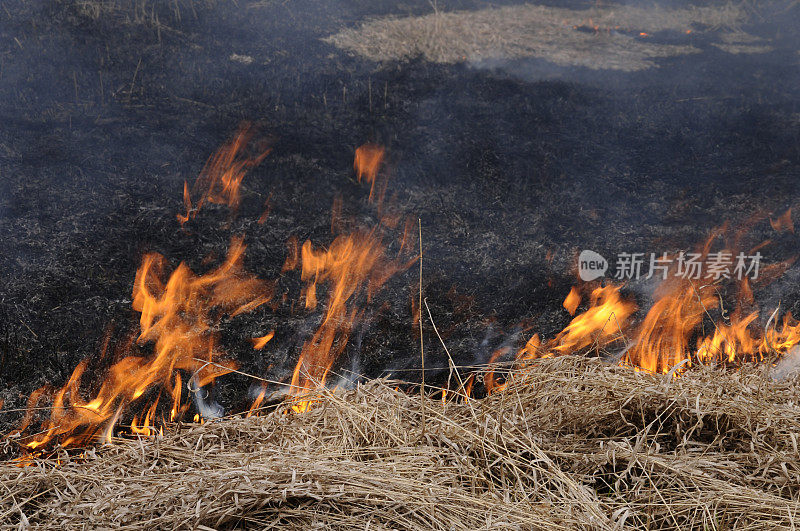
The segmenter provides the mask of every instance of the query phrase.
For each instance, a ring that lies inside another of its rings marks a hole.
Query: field
[[[800,500],[797,344],[800,339],[800,238],[791,219],[800,209],[800,2],[788,1],[659,0],[653,3],[597,1],[371,0],[4,0],[0,6],[0,335],[1,526],[154,528],[203,527],[434,529],[793,529]],[[609,259],[628,253],[657,256],[700,248],[706,241],[711,248],[761,253],[764,269],[751,283],[725,278],[664,288],[653,278],[578,281],[578,255],[586,249]],[[196,188],[208,160],[246,136],[234,164],[249,160],[233,202],[212,201]],[[380,202],[354,162],[362,148],[379,151]],[[316,350],[330,360],[328,386],[309,397],[297,396],[321,373],[302,356]],[[619,366],[647,355],[656,375]],[[94,440],[102,427],[111,444],[69,438],[84,429]],[[166,305],[167,276],[176,272],[177,295]],[[356,256],[369,266],[358,271],[340,256]],[[117,383],[100,409],[92,400]],[[267,395],[256,416],[245,413]],[[572,324],[588,315],[580,334]]]

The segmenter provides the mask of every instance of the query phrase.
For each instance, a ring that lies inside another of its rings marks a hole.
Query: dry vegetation
[[[655,58],[700,53],[687,37],[685,44],[667,44],[655,42],[641,35],[665,31],[680,33],[738,28],[748,17],[748,9],[741,4],[727,3],[708,7],[662,8],[664,7],[609,4],[580,10],[529,4],[467,12],[442,12],[416,17],[373,19],[356,28],[346,29],[328,39],[330,43],[376,61],[389,60],[420,55],[430,61],[448,63],[538,57],[559,65],[630,71],[656,66]]]
[[[536,362],[515,375],[507,389],[482,400],[450,402],[427,398],[423,417],[420,396],[397,391],[389,382],[370,382],[346,393],[329,393],[307,414],[286,413],[288,405],[259,417],[226,419],[201,426],[175,426],[161,437],[137,440],[123,439],[75,458],[62,453],[58,467],[50,460],[19,469],[14,462],[3,462],[0,474],[3,490],[0,520],[10,525],[27,524],[49,527],[214,528],[248,524],[280,529],[541,529],[564,528],[609,529],[754,529],[791,528],[800,508],[800,470],[798,404],[800,386],[796,380],[773,381],[764,368],[747,368],[735,373],[697,367],[679,379],[657,377],[575,356]]]

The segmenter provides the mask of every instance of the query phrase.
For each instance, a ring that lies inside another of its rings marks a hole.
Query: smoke
[[[207,420],[221,418],[225,413],[224,408],[212,398],[212,394],[209,388],[211,386],[198,387],[196,377],[193,377],[190,381],[188,387],[192,395],[193,402],[201,417]]]
[[[797,369],[800,368],[800,346],[795,346],[786,353],[771,371],[771,376],[778,381],[783,380],[797,373]]]

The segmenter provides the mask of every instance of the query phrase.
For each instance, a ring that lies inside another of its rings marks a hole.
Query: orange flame
[[[577,308],[581,301],[581,297],[576,287],[572,287],[569,293],[563,302],[563,306],[569,314],[574,316]]]
[[[591,345],[601,347],[609,344],[622,338],[622,329],[636,308],[635,304],[622,299],[619,286],[610,286],[596,288],[590,295],[590,304],[587,310],[573,318],[571,322],[551,340],[543,343],[538,335],[533,335],[517,354],[517,359],[521,361],[574,353]]]
[[[780,232],[786,231],[794,233],[794,227],[791,215],[791,207],[786,212],[774,220],[770,217],[770,224],[775,231]]]
[[[485,376],[484,381],[486,392],[490,395],[496,392],[500,392],[506,388],[506,382],[502,383],[498,382],[495,372],[496,372],[495,362],[501,357],[508,354],[510,351],[510,347],[504,347],[494,351],[488,362],[489,369]]]
[[[755,300],[747,277],[738,282],[737,305],[729,316],[723,305],[719,288],[725,277],[712,281],[706,276],[706,284],[697,285],[689,278],[670,276],[661,282],[655,293],[655,301],[639,325],[628,333],[632,339],[621,360],[622,365],[654,373],[667,373],[677,366],[689,366],[695,362],[739,365],[746,362],[758,362],[779,357],[800,342],[800,325],[787,313],[781,326],[753,327],[759,315],[757,311],[743,312],[744,305],[753,305]],[[519,361],[576,353],[590,345],[599,347],[625,338],[626,322],[635,310],[635,304],[621,300],[618,287],[597,288],[592,294],[589,309],[578,315],[553,340],[542,342],[537,334],[516,354]],[[733,252],[710,253],[713,241],[725,233],[725,227],[714,231],[698,253],[698,259],[706,266],[722,255],[735,256]],[[797,257],[761,268],[757,283],[769,282],[789,267]],[[563,304],[571,312],[579,301],[577,289],[573,287]],[[789,218],[788,213],[781,216],[783,228]],[[714,328],[706,333],[706,322]],[[711,312],[717,313],[721,317],[715,319]],[[696,347],[690,345],[694,338]]]
[[[210,157],[201,171],[190,193],[187,182],[184,182],[183,196],[186,213],[177,215],[178,222],[182,225],[195,216],[205,203],[225,204],[235,211],[240,202],[240,187],[244,177],[250,169],[261,163],[271,150],[267,149],[254,157],[239,154],[247,145],[251,138],[250,124],[244,123],[233,140],[223,146],[214,154]],[[202,194],[194,207],[191,196]]]
[[[685,358],[690,337],[700,323],[707,309],[716,307],[718,301],[710,290],[696,290],[686,281],[681,281],[673,277],[660,287],[656,301],[647,314],[635,338],[635,345],[626,353],[623,363],[652,372],[665,372]]]
[[[263,349],[266,345],[274,336],[274,331],[272,331],[267,334],[261,337],[252,338],[251,340],[254,349],[259,350]]]
[[[354,162],[354,166],[357,176],[358,182],[365,181],[370,185],[369,201],[373,201],[378,173],[384,157],[385,149],[381,146],[374,144],[364,144],[356,149]],[[381,201],[386,187],[382,187],[379,194],[379,204]]]
[[[328,298],[322,322],[313,336],[304,344],[292,377],[290,394],[297,397],[324,386],[329,372],[333,364],[346,347],[352,328],[361,315],[353,302],[355,298],[363,294],[369,301],[372,297],[392,275],[409,266],[384,257],[385,248],[374,230],[369,232],[357,232],[351,235],[337,237],[328,249],[315,250],[309,240],[304,243],[300,251],[301,277],[306,283],[305,289],[306,308],[313,309],[317,306],[317,287],[323,283],[328,283]],[[309,406],[309,402],[301,402],[293,408],[297,411],[304,411]]]
[[[622,300],[618,287],[610,285],[593,290],[590,297],[590,306],[587,311],[575,317],[564,330],[557,335],[548,347],[557,354],[572,352],[587,347],[593,343],[602,346],[619,338],[621,333],[621,329],[636,308],[635,304]]]
[[[141,314],[139,343],[154,343],[154,353],[149,357],[129,355],[112,364],[99,389],[91,400],[83,400],[80,386],[81,378],[87,367],[87,360],[80,362],[66,384],[55,394],[49,419],[44,423],[42,431],[23,445],[29,450],[35,450],[52,441],[58,441],[63,447],[77,447],[100,439],[109,441],[114,427],[123,411],[153,387],[171,393],[173,400],[171,417],[175,418],[186,410],[180,403],[181,380],[178,371],[185,371],[193,376],[195,387],[207,385],[220,375],[229,372],[235,365],[218,363],[217,334],[210,323],[212,314],[233,316],[250,311],[269,300],[271,291],[266,284],[244,272],[241,263],[245,247],[240,239],[233,239],[226,261],[216,269],[203,276],[195,276],[185,264],[179,264],[165,284],[161,279],[166,260],[156,254],[146,255],[137,273],[133,291],[133,308]],[[140,412],[134,417],[131,427],[132,433],[151,434],[159,397],[147,407],[143,419]],[[33,409],[46,393],[46,388],[34,391],[29,400],[29,410],[17,433],[26,429],[32,421]]]

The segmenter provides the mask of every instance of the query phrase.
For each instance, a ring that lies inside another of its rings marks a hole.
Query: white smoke
[[[201,417],[207,420],[216,419],[224,416],[224,408],[211,398],[211,393],[208,386],[202,387],[197,386],[196,378],[192,378],[189,382],[188,386],[193,398],[193,401]]]
[[[790,349],[786,354],[776,365],[771,372],[772,377],[776,380],[782,380],[797,373],[798,369],[800,366],[800,344]]]

